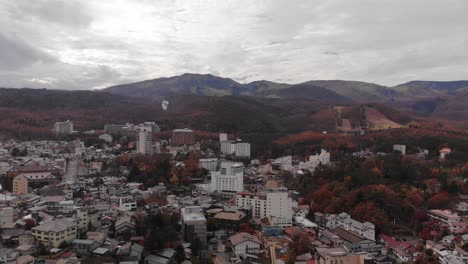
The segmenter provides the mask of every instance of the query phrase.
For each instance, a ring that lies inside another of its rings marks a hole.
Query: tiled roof
[[[246,216],[246,214],[242,212],[238,211],[236,212],[220,212],[215,215],[214,218],[219,219],[235,221],[240,220]]]
[[[261,243],[259,239],[255,236],[252,235],[245,232],[240,232],[242,233],[239,233],[230,237],[229,239],[234,246],[243,242],[248,241],[249,241],[260,244]]]

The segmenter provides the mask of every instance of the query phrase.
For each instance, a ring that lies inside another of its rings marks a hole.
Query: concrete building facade
[[[49,222],[32,228],[32,234],[38,242],[42,243],[47,247],[53,247],[57,248],[63,241],[71,242],[76,239],[77,231],[77,227],[75,223],[65,220],[57,219]]]
[[[13,195],[19,195],[23,194],[28,193],[28,179],[23,175],[19,175],[13,179]]]
[[[260,194],[256,194],[244,192],[240,192],[236,194],[236,207],[252,211],[252,217],[257,218],[269,218],[273,217],[278,225],[285,227],[292,225],[293,211],[293,207],[298,205],[290,196],[286,188],[279,188],[278,190],[270,191]]]
[[[206,245],[207,241],[207,222],[205,217],[201,208],[197,206],[186,207],[181,209],[181,213],[182,233],[184,241],[188,243],[192,242],[197,236],[203,244]]]
[[[325,165],[330,163],[330,153],[323,149],[322,148],[320,154],[311,155],[307,161],[299,163],[299,169],[306,169],[312,171],[314,171],[316,167],[320,164]]]
[[[69,135],[73,133],[73,122],[69,120],[62,122],[56,122],[54,125],[54,129],[53,129],[56,135]]]
[[[211,192],[238,192],[243,191],[244,164],[236,162],[222,162],[220,166],[220,170],[211,173]]]
[[[195,135],[194,131],[187,128],[183,128],[185,129],[176,129],[172,131],[172,145],[180,146],[187,145],[194,145],[195,143]]]
[[[136,139],[136,147],[137,153],[142,154],[149,154],[149,155],[153,153],[152,142],[152,131],[151,127],[147,126],[142,126],[138,128],[138,135]]]

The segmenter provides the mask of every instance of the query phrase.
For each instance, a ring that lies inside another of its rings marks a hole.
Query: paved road
[[[63,177],[63,182],[75,182],[78,175],[79,167],[79,159],[75,158],[71,158],[67,164],[67,168],[65,173]]]

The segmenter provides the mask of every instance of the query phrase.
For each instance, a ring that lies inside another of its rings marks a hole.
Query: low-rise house
[[[439,243],[434,243],[432,247],[431,248],[434,254],[438,257],[439,261],[442,261],[443,258],[451,253],[449,249],[446,245]],[[427,242],[426,243],[427,245]]]
[[[97,248],[97,244],[95,241],[87,239],[74,239],[72,245],[73,243],[73,250],[78,253],[82,255],[89,255]]]
[[[155,255],[149,255],[145,258],[144,263],[145,264],[170,264],[172,260],[159,256]]]
[[[35,261],[36,259],[30,255],[22,255],[24,256],[19,256],[16,260],[16,264],[30,264],[35,263]]]
[[[1,236],[3,243],[4,246],[11,247],[15,247],[19,245],[19,236],[23,235],[25,231],[24,229],[12,228],[14,229],[3,229],[2,232]]]
[[[60,202],[61,202],[65,200],[63,196],[47,196],[42,199],[43,204],[46,206],[46,213],[52,215],[56,215],[59,213],[60,207],[61,209]]]
[[[116,232],[117,235],[121,235],[125,234],[134,235],[135,233],[135,225],[133,221],[132,221],[130,217],[120,217],[115,224],[115,228]]]
[[[130,255],[132,257],[134,257],[139,261],[141,260],[144,247],[138,244],[134,243],[133,245],[132,243]]]
[[[87,239],[95,241],[97,245],[100,245],[105,242],[106,238],[107,237],[105,233],[99,232],[88,232],[87,231],[86,236]]]
[[[398,241],[391,237],[384,234],[379,235],[380,242],[384,244],[385,249],[389,255],[393,256],[401,262],[410,262],[414,260],[418,255],[419,257],[419,252],[410,244],[408,242]],[[431,243],[427,244],[428,248],[433,247]]]
[[[461,237],[461,242],[463,245],[467,245],[468,243],[468,232],[467,234],[463,234]]]
[[[463,222],[452,222],[448,224],[448,227],[451,233],[458,234],[463,234],[467,232],[468,230],[467,231],[468,226],[467,223]]]
[[[17,220],[18,218],[18,213],[16,208],[10,207],[2,207],[4,208],[0,208],[0,223],[3,229],[4,228],[6,227],[6,224],[11,224]]]
[[[458,203],[457,206],[457,211],[461,213],[467,213],[468,211],[468,202],[462,201]]]
[[[457,247],[449,254],[443,257],[441,261],[442,264],[464,264],[468,263],[468,252],[460,248]]]
[[[454,244],[455,240],[455,236],[453,235],[448,235],[442,238],[442,242],[448,245],[450,245]]]
[[[261,247],[261,243],[259,239],[255,236],[245,232],[242,232],[237,234],[230,237],[229,240],[231,244],[232,248],[232,251],[238,256],[248,254],[255,254],[259,253]]]
[[[9,248],[0,248],[0,263],[8,263],[16,260],[16,259],[19,255],[19,254],[16,250]]]
[[[174,249],[164,249],[156,252],[156,254],[148,255],[145,259],[144,263],[147,264],[168,264],[173,262],[175,251]]]
[[[18,244],[21,245],[34,245],[35,243],[35,241],[34,236],[31,235],[31,231],[26,232],[28,233],[23,234],[18,237]]]
[[[19,253],[19,254],[23,256],[24,255],[30,255],[35,253],[36,251],[37,250],[35,245],[28,245],[24,244],[17,247],[16,249]]]
[[[130,210],[136,210],[137,206],[136,200],[131,196],[123,196],[118,198],[118,202],[120,207],[128,208]]]

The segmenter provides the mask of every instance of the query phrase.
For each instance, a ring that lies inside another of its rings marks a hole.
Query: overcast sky
[[[365,1],[265,0],[187,0],[183,1],[169,0],[0,0],[0,87],[38,87],[68,89],[95,89],[123,83],[190,73],[209,73],[245,82],[263,79],[291,83],[321,79],[340,79],[366,81],[387,85],[393,85],[412,80],[453,80],[468,79],[468,1],[437,0],[371,0]]]

